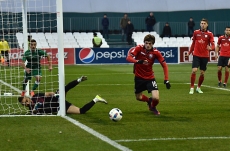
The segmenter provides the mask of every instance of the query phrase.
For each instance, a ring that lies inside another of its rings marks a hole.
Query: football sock
[[[197,74],[193,73],[191,75],[191,88],[194,88],[194,84],[196,79],[196,75]]]
[[[36,90],[38,86],[38,84],[34,83],[32,90]]]
[[[152,102],[151,106],[154,107],[156,107],[159,102],[159,100],[155,99],[153,99]]]
[[[84,107],[80,108],[80,114],[84,114],[85,113],[96,104],[95,103],[93,100],[91,101],[83,106]]]
[[[217,72],[218,76],[218,81],[221,82],[222,82],[222,72],[220,71]],[[225,75],[226,75],[226,74],[225,73]]]
[[[147,96],[143,95],[142,94],[142,98],[141,101],[146,102],[150,101],[149,100],[149,98]]]
[[[78,80],[73,80],[72,82],[68,83],[65,87],[65,93],[66,93],[71,89],[75,87],[75,86],[79,84]]]
[[[229,71],[225,71],[225,79],[224,83],[226,84],[228,81],[229,75]]]
[[[25,90],[27,85],[28,79],[24,79],[23,82],[23,90]]]
[[[204,75],[200,75],[198,83],[198,87],[200,87],[204,80]]]

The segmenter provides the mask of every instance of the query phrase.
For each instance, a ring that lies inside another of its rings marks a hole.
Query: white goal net
[[[58,48],[51,47],[47,41],[47,39],[51,39],[53,37],[57,37],[57,21],[56,0],[0,0],[0,45],[1,53],[0,76],[0,115],[28,115],[32,114],[31,109],[22,105],[18,100],[22,93],[25,88],[23,86],[23,82],[25,78],[25,71],[21,64],[23,56],[26,50],[30,49],[30,43],[28,39],[28,35],[32,36],[32,39],[36,40],[37,44],[37,49],[43,50],[50,56],[53,69],[50,73],[49,69],[47,57],[42,57],[40,62],[41,66],[41,78],[38,83],[36,79],[33,74],[27,84],[26,91],[26,95],[30,95],[31,90],[35,93],[54,92],[59,89],[58,74],[58,57],[57,59]],[[9,48],[8,50],[6,46],[7,41]],[[32,68],[31,73],[35,72]],[[57,38],[52,39],[56,40],[57,42]]]

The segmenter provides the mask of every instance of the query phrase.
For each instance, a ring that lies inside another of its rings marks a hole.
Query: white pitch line
[[[201,85],[201,87],[205,87],[219,90],[230,91],[230,89],[223,88],[210,86],[206,85]],[[187,84],[191,84],[189,83],[184,83]],[[197,84],[196,83],[196,85],[197,85]]]
[[[222,136],[218,137],[195,137],[179,138],[160,138],[144,139],[135,139],[119,140],[115,140],[113,141],[120,142],[134,142],[149,141],[163,141],[178,140],[206,140],[221,139],[230,139],[230,136]]]
[[[64,118],[70,122],[84,130],[89,133],[100,139],[105,142],[122,151],[132,151],[132,150],[126,147],[121,145],[114,141],[109,138],[108,137],[101,134],[89,127],[77,121],[76,120],[69,117],[67,116],[62,117]]]
[[[0,79],[0,83],[2,83],[7,86],[11,88],[19,93],[22,93],[20,92],[22,91],[17,88],[1,80]]]

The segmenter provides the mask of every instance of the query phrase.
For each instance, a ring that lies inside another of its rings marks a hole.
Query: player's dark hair
[[[36,40],[35,39],[31,39],[30,42],[33,43],[31,42],[36,42]]]
[[[226,26],[226,28],[230,28],[230,26]]]
[[[208,25],[208,20],[204,18],[202,18],[201,21],[203,21],[207,23]]]
[[[155,41],[155,36],[154,36],[150,34],[146,35],[144,38],[144,42],[147,41],[152,42],[154,45]]]
[[[18,97],[18,101],[21,103],[24,97]]]

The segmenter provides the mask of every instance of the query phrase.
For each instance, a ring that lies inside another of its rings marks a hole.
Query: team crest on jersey
[[[225,43],[222,45],[228,47],[230,45],[227,43]]]
[[[153,54],[149,54],[149,58],[152,59],[153,58]]]
[[[202,44],[206,42],[202,40],[202,39],[197,41]]]
[[[209,35],[205,35],[205,38],[209,37],[207,36]]]

